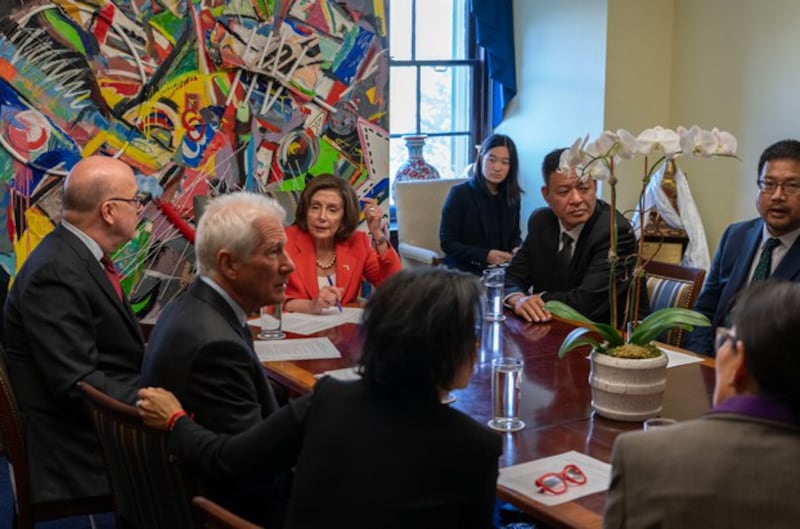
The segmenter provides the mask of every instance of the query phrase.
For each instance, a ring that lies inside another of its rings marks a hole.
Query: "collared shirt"
[[[735,395],[726,399],[707,413],[709,414],[728,413],[740,415],[781,423],[793,425],[797,425],[793,412],[789,405],[785,402],[771,396],[758,394],[752,395]]]
[[[770,275],[772,274],[800,235],[800,228],[792,231],[779,237],[775,237],[769,233],[765,223],[762,229],[762,238],[757,251],[753,257],[747,278],[752,277],[766,242],[770,238],[777,238],[782,243],[775,247],[772,252]]]
[[[103,250],[97,242],[75,226],[65,220],[61,221],[62,226],[76,236],[89,250],[98,262],[101,267],[103,266],[100,261],[104,254]]]
[[[211,277],[204,275],[200,275],[200,280],[204,282],[217,292],[223,298],[233,311],[237,319],[241,326],[245,326],[247,323],[247,315],[243,308],[215,281]]]
[[[575,247],[579,237],[585,225],[583,223],[577,226],[570,230],[567,230],[563,225],[559,218],[559,225],[560,229],[559,234],[559,252],[563,247],[563,234],[565,233],[569,235],[573,242],[572,247],[571,255],[574,254]]]

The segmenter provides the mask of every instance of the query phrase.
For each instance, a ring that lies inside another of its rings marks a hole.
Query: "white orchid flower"
[[[584,147],[588,141],[589,135],[587,134],[586,136],[577,138],[571,147],[562,152],[559,163],[559,173],[567,174],[582,164],[584,157]]]
[[[719,142],[718,136],[710,131],[701,129],[696,124],[687,130],[683,127],[679,127],[677,131],[680,139],[681,149],[685,155],[705,157],[712,157],[716,152]]]
[[[711,132],[718,140],[714,154],[717,155],[727,155],[731,156],[735,155],[738,147],[738,143],[735,137],[730,133],[726,131],[719,131],[715,126]]]
[[[616,154],[621,158],[626,159],[630,159],[638,152],[638,143],[636,137],[628,131],[624,129],[618,129],[616,134],[618,139],[618,150]]]
[[[671,158],[677,155],[681,151],[680,138],[676,132],[670,129],[665,129],[659,126],[642,131],[636,140],[637,144],[637,152],[646,156],[658,153],[662,153],[667,158]]]
[[[583,180],[590,178],[594,180],[600,180],[605,181],[609,180],[611,173],[609,166],[604,159],[596,159],[592,162],[583,168],[583,172],[580,173]]]

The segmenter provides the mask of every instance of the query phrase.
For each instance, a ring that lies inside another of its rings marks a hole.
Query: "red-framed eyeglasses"
[[[587,477],[577,465],[573,464],[567,464],[560,473],[551,472],[543,474],[535,480],[535,483],[541,493],[548,492],[556,495],[565,493],[569,485],[576,485],[574,486],[584,485],[587,481]]]

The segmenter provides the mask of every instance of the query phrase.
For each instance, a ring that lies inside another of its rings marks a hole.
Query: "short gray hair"
[[[256,220],[265,217],[272,217],[282,224],[285,218],[285,210],[272,198],[259,194],[247,192],[235,192],[217,197],[210,201],[201,217],[196,232],[195,249],[198,273],[207,274],[217,271],[217,253],[225,248],[238,258],[247,261],[258,243],[258,233],[254,224]]]

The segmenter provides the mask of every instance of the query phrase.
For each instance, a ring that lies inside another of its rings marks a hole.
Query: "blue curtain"
[[[517,92],[516,83],[512,0],[471,0],[471,13],[475,18],[478,44],[486,50],[488,71],[492,86],[493,99],[492,104],[492,126],[495,127],[503,120],[505,108]]]

